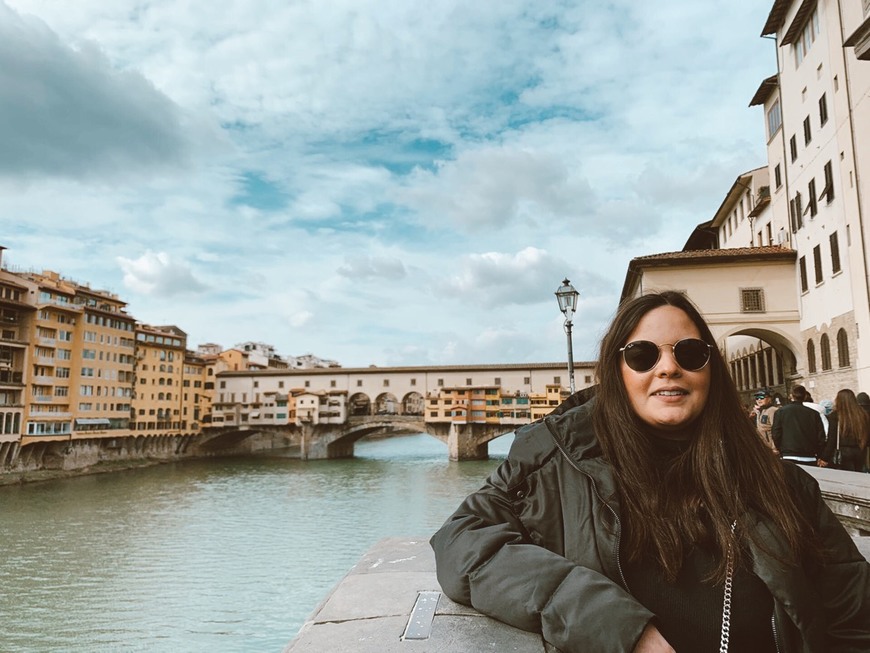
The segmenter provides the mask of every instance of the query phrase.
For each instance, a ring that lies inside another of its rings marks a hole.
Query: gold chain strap
[[[726,577],[724,587],[723,605],[722,624],[720,642],[720,653],[728,653],[731,619],[731,606],[734,566],[733,537],[732,541],[728,543],[726,566]],[[731,524],[731,535],[735,534],[736,520]]]

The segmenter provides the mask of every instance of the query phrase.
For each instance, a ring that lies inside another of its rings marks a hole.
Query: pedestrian
[[[829,436],[824,450],[818,461],[820,467],[832,466],[838,469],[860,472],[864,470],[868,435],[870,431],[870,416],[859,404],[853,391],[849,389],[841,389],[835,397],[835,408],[829,417]]]
[[[482,488],[468,497],[431,539],[440,586],[450,598],[514,626],[536,632],[564,653],[751,651],[755,653],[870,650],[870,566],[822,499],[817,483],[803,469],[772,456],[748,420],[715,338],[693,304],[681,293],[666,290],[624,301],[601,343],[595,391],[583,390],[542,420],[519,429],[507,459],[491,474]]]
[[[795,384],[790,393],[791,401],[774,413],[772,432],[774,443],[782,458],[805,465],[815,466],[825,440],[825,430],[819,412],[805,405],[807,392],[804,386]]]
[[[827,413],[824,407],[820,403],[816,403],[810,393],[807,390],[803,403],[804,405],[817,411],[821,417],[826,439],[829,428],[829,425],[827,417]]]
[[[772,432],[773,416],[780,407],[773,405],[771,394],[765,390],[761,390],[755,394],[757,419],[756,428],[761,438],[770,449],[778,453],[772,437]]]

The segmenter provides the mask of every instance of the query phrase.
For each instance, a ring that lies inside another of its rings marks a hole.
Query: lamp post
[[[572,396],[575,392],[574,370],[572,337],[572,324],[573,316],[576,310],[579,293],[570,283],[566,277],[561,285],[555,293],[560,309],[565,317],[564,326],[567,337],[568,359],[568,367],[570,390]]]

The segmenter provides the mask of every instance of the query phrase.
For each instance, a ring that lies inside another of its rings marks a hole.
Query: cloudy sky
[[[746,106],[762,79],[775,72],[774,44],[759,37],[772,2],[704,0],[416,1],[378,0],[0,0],[0,237],[5,265],[18,270],[54,269],[66,277],[120,294],[137,320],[152,324],[175,324],[189,333],[189,344],[267,341],[283,355],[314,354],[349,366],[548,362],[565,359],[565,338],[554,292],[566,276],[581,293],[574,334],[575,359],[591,360],[604,327],[616,308],[628,263],[632,257],[681,249],[694,225],[711,218],[737,174],[766,163],[762,111]]]

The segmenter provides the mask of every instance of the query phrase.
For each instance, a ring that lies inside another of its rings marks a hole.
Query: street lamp
[[[568,367],[570,390],[572,396],[575,392],[574,370],[572,337],[572,319],[577,307],[579,292],[572,286],[566,277],[561,285],[555,293],[561,311],[565,316],[564,328],[567,335],[568,361]]]

